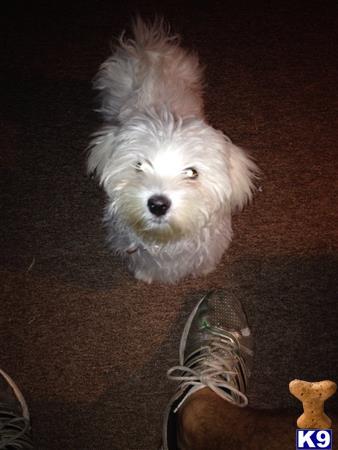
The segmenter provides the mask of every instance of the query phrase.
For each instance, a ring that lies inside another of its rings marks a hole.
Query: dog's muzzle
[[[162,195],[154,195],[148,199],[148,201],[147,205],[150,212],[154,215],[158,217],[165,215],[169,209],[171,205],[171,202],[166,196]]]

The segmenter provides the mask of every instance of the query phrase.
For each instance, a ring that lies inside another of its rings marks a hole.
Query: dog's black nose
[[[168,198],[162,195],[155,195],[151,197],[150,197],[147,204],[148,208],[152,214],[159,217],[165,215],[169,208],[170,208],[171,202]]]

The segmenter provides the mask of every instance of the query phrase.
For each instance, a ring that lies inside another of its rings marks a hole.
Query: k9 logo
[[[332,450],[332,430],[329,429],[325,430],[311,429],[313,430],[305,429],[296,429],[296,450],[307,449],[323,449]]]

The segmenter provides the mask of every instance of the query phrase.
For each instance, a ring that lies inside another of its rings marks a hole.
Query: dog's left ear
[[[254,180],[258,177],[259,170],[257,166],[244,151],[235,145],[231,144],[229,147],[230,152],[229,163],[229,170],[231,186],[232,190],[230,198],[231,210],[240,210],[251,200],[254,189],[255,191]]]

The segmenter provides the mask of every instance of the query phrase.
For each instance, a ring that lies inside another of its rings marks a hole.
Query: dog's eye
[[[142,170],[142,162],[138,161],[138,163],[137,161],[135,165],[135,169],[137,172],[141,172]]]
[[[196,169],[192,167],[188,168],[186,168],[183,172],[183,173],[186,178],[192,179],[196,179],[198,177],[198,173]]]

